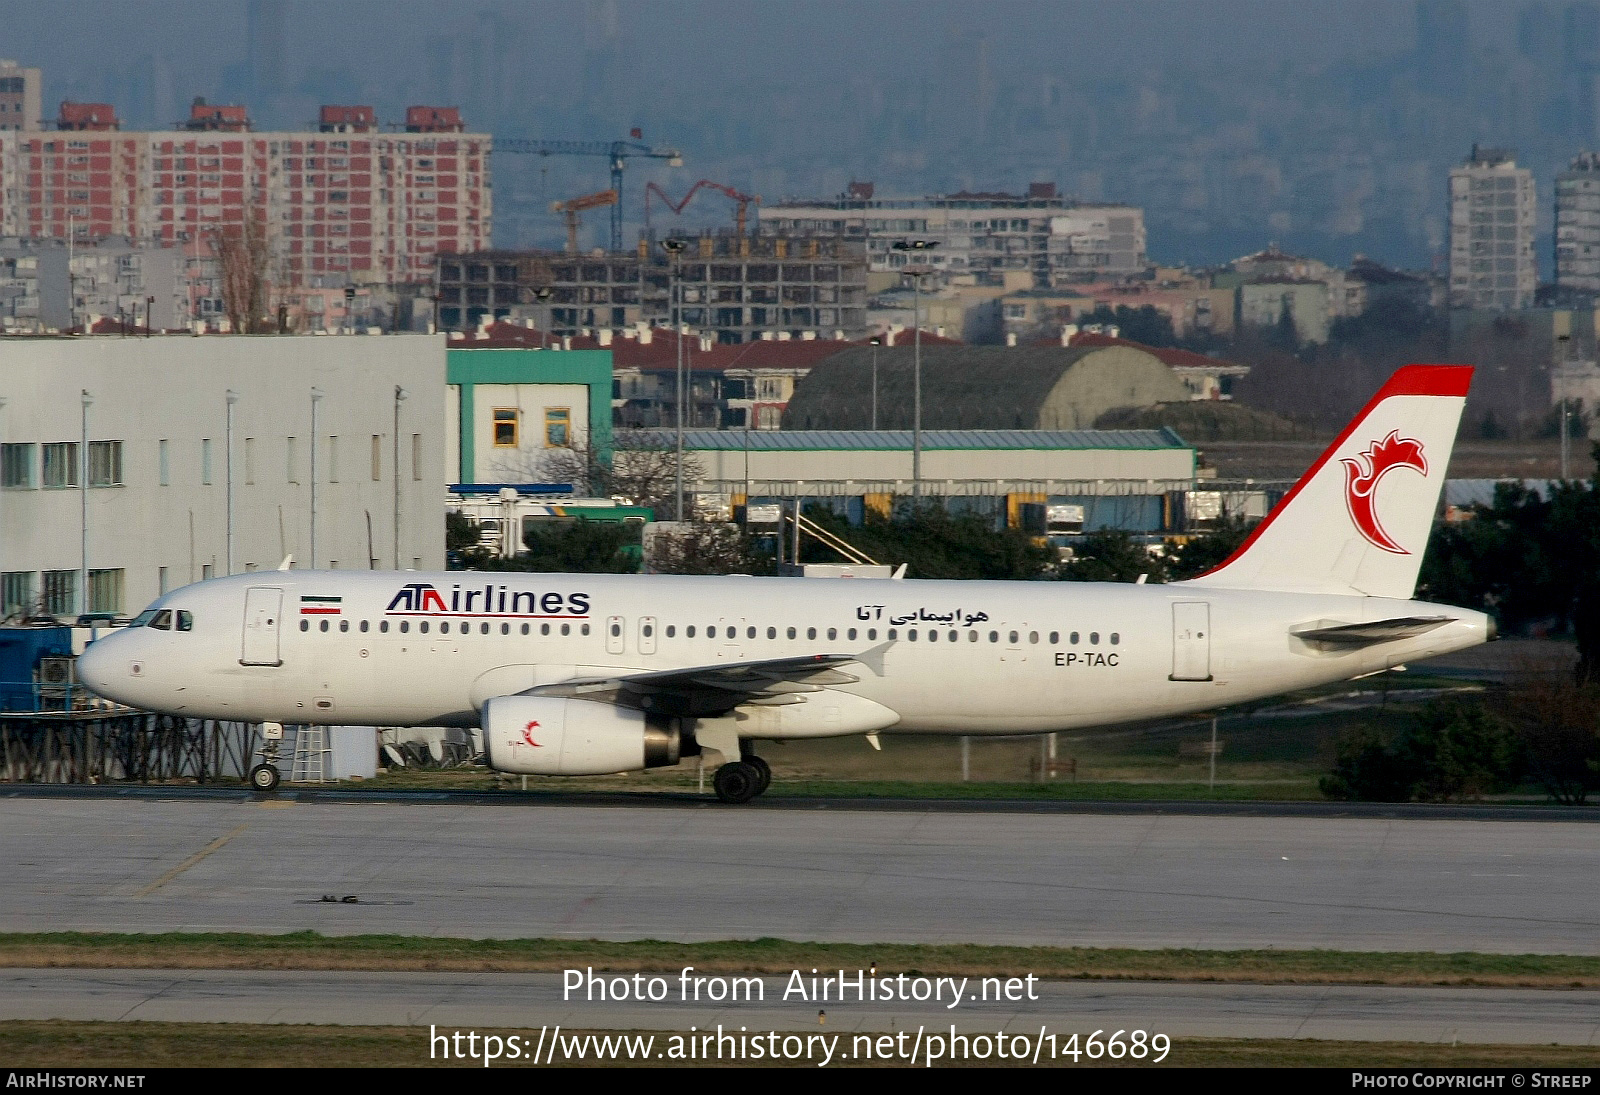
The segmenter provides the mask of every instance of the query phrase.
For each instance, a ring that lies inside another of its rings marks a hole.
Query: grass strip
[[[21,933],[0,935],[0,966],[11,968],[126,968],[489,971],[553,971],[591,966],[610,971],[675,971],[690,965],[703,972],[787,974],[794,969],[863,969],[874,963],[880,972],[1009,977],[1030,973],[1050,981],[1079,979],[1570,988],[1600,988],[1600,956],[1309,950],[1236,950],[1028,947],[1021,946],[809,943],[769,938],[698,943],[548,939],[481,940],[383,935],[327,936],[312,932],[274,934],[201,934]]]
[[[31,1068],[316,1067],[483,1067],[480,1061],[430,1059],[426,1027],[52,1021],[0,1021],[0,1058],[11,1068]],[[1461,1045],[1285,1039],[1228,1039],[1176,1038],[1163,1067],[1506,1067],[1577,1068],[1594,1066],[1596,1049],[1581,1046]],[[585,1060],[556,1059],[555,1067],[607,1067],[685,1065],[690,1067],[773,1066],[772,1061],[595,1060],[592,1054]],[[562,1031],[564,1037],[654,1035],[651,1053],[665,1052],[665,1041],[677,1031]],[[943,1067],[1010,1065],[1027,1067],[1028,1062],[991,1058],[939,1063]],[[909,1061],[836,1061],[834,1065],[904,1067]],[[841,1052],[851,1053],[855,1032],[838,1031]],[[775,1064],[816,1069],[817,1061],[800,1059]],[[1118,1062],[1084,1060],[1079,1067],[1104,1067]],[[1147,1062],[1122,1061],[1123,1067],[1152,1067]],[[1059,1067],[1074,1065],[1069,1057],[1049,1063]],[[501,1066],[515,1068],[527,1062],[506,1061]]]

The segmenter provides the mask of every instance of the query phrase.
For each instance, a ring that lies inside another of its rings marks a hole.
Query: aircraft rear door
[[[241,665],[282,666],[279,644],[283,590],[276,587],[252,587],[247,590],[244,615]]]
[[[645,655],[653,655],[656,651],[656,618],[652,616],[647,616],[639,618],[638,651]]]
[[[1173,602],[1173,667],[1170,679],[1177,681],[1207,681],[1212,679],[1209,663],[1210,641],[1209,602]]]

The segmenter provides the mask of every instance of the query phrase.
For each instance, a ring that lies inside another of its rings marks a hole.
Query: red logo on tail
[[[533,731],[541,725],[536,720],[532,720],[527,723],[522,735],[525,743],[530,746],[535,747],[543,747],[537,741],[533,740]]]
[[[1414,439],[1400,439],[1397,430],[1390,432],[1383,440],[1374,442],[1354,459],[1345,458],[1340,461],[1346,467],[1346,495],[1347,507],[1352,520],[1363,537],[1377,547],[1395,554],[1411,554],[1408,550],[1394,541],[1379,523],[1374,507],[1374,496],[1377,485],[1386,473],[1400,467],[1412,468],[1426,476],[1428,469],[1421,442]]]

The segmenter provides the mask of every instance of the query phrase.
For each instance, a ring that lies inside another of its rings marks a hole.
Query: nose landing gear
[[[277,766],[278,752],[283,735],[282,723],[263,723],[263,743],[255,755],[260,757],[262,761],[250,769],[246,778],[252,788],[261,793],[271,793],[278,787],[281,777]]]

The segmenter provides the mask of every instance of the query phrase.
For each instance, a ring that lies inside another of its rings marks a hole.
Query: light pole
[[[81,393],[81,444],[79,465],[80,475],[80,589],[79,603],[81,616],[89,612],[88,564],[88,529],[89,437],[87,423],[89,407],[93,404],[94,398],[86,388]]]
[[[394,570],[400,571],[400,481],[400,417],[401,403],[407,399],[409,394],[403,387],[396,385],[394,391],[393,484],[393,510]]]
[[[544,314],[541,324],[541,349],[548,349],[549,341],[549,328],[551,324],[551,309],[548,303],[553,295],[553,289],[548,286],[541,286],[533,291],[534,298],[543,306]]]
[[[314,386],[310,391],[311,407],[310,468],[310,569],[316,569],[317,561],[317,487],[318,411],[320,402],[325,394]]]
[[[682,522],[684,510],[684,403],[685,393],[682,332],[677,298],[678,292],[679,259],[688,242],[675,236],[662,240],[662,247],[670,255],[669,288],[669,316],[674,335],[676,356],[676,428],[675,521]]]
[[[914,267],[908,266],[906,272],[911,277],[914,293],[914,397],[913,420],[913,496],[915,508],[920,508],[922,491],[920,468],[922,407],[921,389],[920,328],[920,286],[922,276],[928,272],[928,267],[918,266]],[[938,241],[912,239],[896,241],[893,245],[894,249],[903,253],[924,253],[938,246]]]
[[[3,413],[7,403],[7,397],[0,396],[0,452],[3,452],[4,433],[3,426]],[[3,597],[3,590],[0,590],[0,620],[6,616],[6,607]],[[3,531],[6,527],[3,517],[3,513],[0,513],[0,548],[4,547],[3,536]],[[0,571],[4,571],[4,553],[0,550]],[[0,482],[0,503],[3,503],[4,492],[3,488],[4,484]]]
[[[878,350],[883,342],[882,336],[874,335],[869,338],[871,348],[871,429],[878,430]]]
[[[226,415],[225,438],[226,510],[226,573],[231,576],[235,570],[234,498],[234,467],[233,456],[234,408],[239,399],[239,394],[230,388],[225,393]]]

